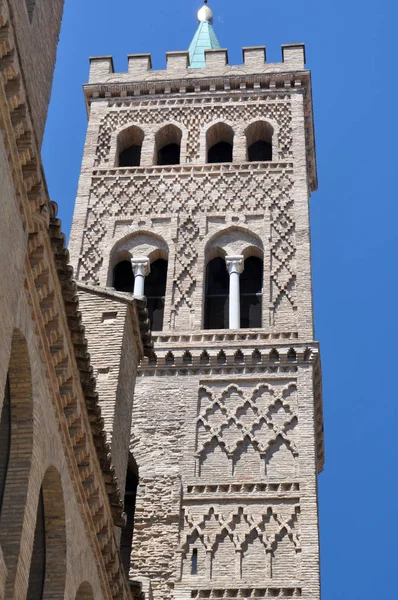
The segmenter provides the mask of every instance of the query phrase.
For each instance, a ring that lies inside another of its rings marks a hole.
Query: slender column
[[[135,277],[134,286],[134,296],[140,297],[144,296],[144,291],[145,277],[149,274],[150,270],[150,263],[149,258],[145,257],[135,257],[131,259],[132,268]]]
[[[240,329],[240,283],[239,279],[240,275],[243,271],[244,265],[244,259],[243,255],[239,255],[235,256],[225,256],[226,266],[230,277],[229,294],[229,329]]]

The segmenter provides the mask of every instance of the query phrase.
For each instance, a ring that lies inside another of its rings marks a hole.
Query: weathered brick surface
[[[244,65],[228,66],[226,50],[206,52],[206,68],[188,70],[185,53],[169,54],[166,71],[151,71],[149,55],[129,56],[128,73],[114,73],[110,56],[91,60],[90,83],[84,88],[90,116],[71,237],[71,256],[79,279],[91,285],[112,286],[114,265],[131,257],[168,258],[163,331],[155,333],[155,357],[142,362],[133,405],[131,447],[138,464],[140,483],[138,491],[131,575],[142,582],[146,598],[165,599],[259,597],[298,597],[320,600],[316,477],[323,464],[322,411],[319,357],[313,331],[308,197],[317,186],[309,73],[304,67],[304,46],[283,46],[283,63],[264,64],[264,48],[244,48]],[[203,331],[205,270],[210,258],[236,255],[257,256],[264,259],[262,327],[255,330]],[[178,127],[181,142],[180,165],[156,166],[157,140]],[[247,162],[247,144],[260,128],[272,136],[272,162]],[[227,129],[233,139],[233,163],[206,164],[208,147]],[[118,151],[131,139],[139,140],[137,128],[143,138],[140,167],[118,168]]]
[[[26,82],[27,92],[32,110],[32,114],[35,132],[39,145],[41,145],[50,97],[56,56],[57,45],[61,23],[64,0],[52,0],[48,2],[44,0],[13,0],[11,4],[12,9],[11,14],[13,24],[15,28],[17,41]]]
[[[119,556],[115,525],[120,527],[123,521],[121,499],[106,442],[96,389],[79,309],[77,293],[55,206],[47,196],[39,150],[49,97],[62,9],[62,0],[32,2],[0,0],[0,266],[2,319],[0,325],[0,415],[8,375],[10,383],[11,427],[10,455],[0,516],[0,598],[26,598],[29,583],[38,504],[41,488],[43,493],[46,540],[46,570],[43,598],[128,600],[131,596]],[[143,351],[138,312],[134,307],[122,330],[122,348],[135,359],[132,367],[120,359],[120,377],[131,378],[133,387],[137,357]],[[120,422],[131,415],[122,401],[114,426],[121,428]],[[130,398],[124,383],[117,394],[123,400]],[[128,453],[128,422],[125,427],[124,455]],[[34,10],[29,21],[27,8]]]

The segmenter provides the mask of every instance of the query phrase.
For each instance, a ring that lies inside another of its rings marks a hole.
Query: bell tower
[[[84,87],[89,123],[70,244],[71,256],[80,282],[146,298],[156,357],[142,361],[133,402],[131,446],[139,472],[130,578],[141,580],[147,600],[290,597],[320,600],[317,477],[323,466],[323,427],[319,347],[314,339],[310,247],[309,196],[317,187],[310,71],[306,70],[303,44],[282,45],[282,62],[266,63],[265,47],[244,47],[242,64],[229,66],[227,49],[221,48],[212,25],[212,10],[205,4],[198,12],[199,26],[188,51],[168,52],[166,70],[152,70],[150,54],[128,55],[128,72],[114,73],[112,56],[91,57],[89,82]],[[103,362],[107,364],[107,340],[103,338]]]

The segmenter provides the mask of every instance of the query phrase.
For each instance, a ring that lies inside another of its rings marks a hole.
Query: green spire
[[[210,49],[221,48],[212,26],[213,18],[213,14],[210,8],[206,6],[207,0],[205,0],[205,5],[198,12],[199,25],[197,30],[189,47],[190,67],[193,68],[205,68],[205,58],[204,51]]]

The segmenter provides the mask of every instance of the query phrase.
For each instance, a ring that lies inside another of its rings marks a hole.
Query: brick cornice
[[[78,305],[76,284],[72,280],[73,274],[59,220],[56,216],[56,205],[49,201],[39,152],[36,142],[11,19],[8,0],[0,0],[0,123],[13,180],[15,196],[27,236],[26,271],[26,291],[40,343],[43,361],[46,368],[50,394],[59,426],[60,436],[72,481],[75,488],[88,536],[97,566],[103,592],[106,598],[121,599],[131,598],[114,535],[114,525],[123,525],[122,504],[110,457],[110,451],[106,442],[94,379]]]

